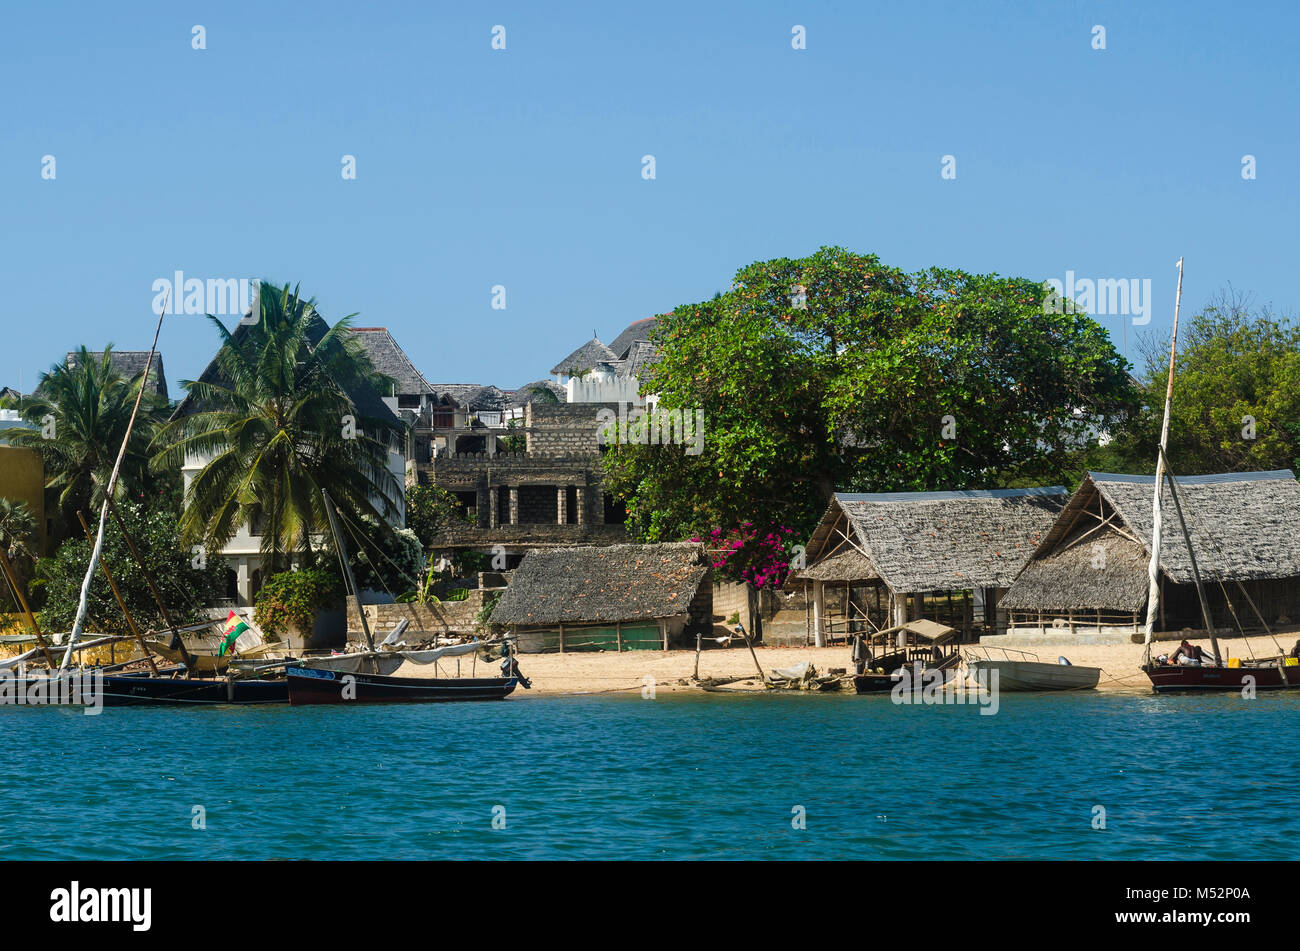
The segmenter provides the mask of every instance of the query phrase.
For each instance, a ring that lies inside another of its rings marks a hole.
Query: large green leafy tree
[[[159,431],[153,463],[160,468],[179,466],[188,454],[205,461],[187,489],[180,523],[185,544],[201,543],[216,551],[245,524],[259,534],[269,573],[287,569],[294,554],[312,560],[313,536],[328,536],[328,523],[321,491],[325,488],[352,524],[368,517],[382,527],[400,502],[402,486],[388,468],[390,446],[402,444],[401,422],[354,401],[352,395],[376,380],[375,371],[350,329],[350,314],[328,329],[311,301],[286,285],[280,289],[262,284],[259,319],[230,332],[216,317],[209,317],[221,338],[215,373],[208,379],[185,382],[192,411],[184,411]]]
[[[163,630],[164,623],[144,575],[148,571],[167,603],[170,618],[179,624],[203,619],[200,609],[226,596],[225,567],[218,561],[197,559],[179,543],[175,511],[165,499],[146,503],[132,502],[118,506],[145,563],[137,562],[113,519],[106,526],[103,556],[134,619],[142,629]],[[41,626],[48,631],[69,631],[78,608],[80,589],[91,554],[91,544],[83,535],[66,541],[52,556],[36,562],[33,591],[37,603],[44,603],[40,616]],[[90,629],[108,633],[129,633],[129,628],[102,573],[96,571],[88,599]]]
[[[759,262],[739,270],[730,289],[709,301],[686,305],[661,318],[655,336],[662,355],[642,387],[668,408],[700,407],[706,416],[703,452],[692,456],[675,447],[620,445],[606,452],[609,490],[626,499],[632,533],[645,540],[677,539],[751,523],[762,538],[787,526],[801,539],[824,510],[831,492],[948,489],[997,486],[1028,476],[1049,477],[1097,432],[1114,425],[1135,407],[1127,367],[1102,328],[1086,316],[1045,308],[1043,287],[1028,280],[937,269],[910,275],[884,265],[874,256],[825,247],[807,258]]]
[[[98,511],[140,388],[144,383],[142,374],[130,380],[112,365],[112,343],[97,358],[83,345],[71,358],[43,374],[34,395],[20,400],[17,407],[30,428],[12,431],[11,442],[35,449],[43,458],[47,488],[54,497],[57,518],[56,535],[79,535],[76,511]],[[167,417],[167,403],[147,387],[123,462],[116,493],[119,499],[154,495],[165,491],[174,474],[163,471],[150,473],[148,447],[155,429]]]
[[[1300,326],[1263,308],[1252,308],[1247,297],[1226,290],[1218,294],[1180,329],[1168,450],[1170,465],[1177,475],[1300,467]],[[1122,446],[1145,462],[1144,472],[1153,470],[1162,418],[1168,371],[1168,339],[1150,338],[1144,342],[1144,410],[1121,440]]]

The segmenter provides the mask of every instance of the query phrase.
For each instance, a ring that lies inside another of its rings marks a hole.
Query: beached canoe
[[[1094,689],[1098,685],[1101,668],[1057,663],[1056,664],[1024,660],[971,658],[966,661],[971,678],[990,685],[994,682],[988,672],[994,670],[997,674],[997,690],[1010,692],[1028,692]]]
[[[516,678],[408,678],[300,667],[286,668],[290,704],[297,705],[364,703],[438,702],[502,700],[514,690],[517,683]]]

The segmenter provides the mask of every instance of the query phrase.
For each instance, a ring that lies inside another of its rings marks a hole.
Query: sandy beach
[[[515,697],[637,692],[652,683],[658,692],[695,691],[702,689],[691,681],[695,666],[695,652],[688,650],[668,651],[593,652],[519,655],[521,671],[534,683],[532,690],[516,690]],[[1034,652],[1040,661],[1055,662],[1063,654],[1074,664],[1100,667],[1103,671],[1098,689],[1105,692],[1151,693],[1150,681],[1139,670],[1143,652],[1142,644],[1066,645],[1038,647]],[[704,651],[699,658],[700,680],[744,678],[725,685],[727,690],[762,690],[750,652],[744,646]],[[789,667],[805,661],[812,663],[820,675],[838,667],[851,672],[850,650],[845,646],[825,648],[757,647],[754,651],[763,670]],[[1268,656],[1279,653],[1276,644],[1268,637],[1249,638],[1220,638],[1221,649],[1230,657]],[[401,676],[436,677],[434,667],[406,663],[396,673]],[[1178,643],[1159,641],[1154,653],[1170,653]],[[497,664],[480,665],[478,671],[495,674]],[[1295,640],[1292,635],[1280,642],[1286,651]]]

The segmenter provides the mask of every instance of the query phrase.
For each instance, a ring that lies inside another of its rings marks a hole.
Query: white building
[[[242,525],[220,552],[229,572],[228,595],[242,606],[251,604],[264,579],[261,550],[262,536],[255,531],[256,526]],[[393,420],[394,425],[401,425],[400,420],[389,407],[388,402],[369,384],[361,383],[352,387],[348,394],[357,408],[359,419]],[[404,527],[406,456],[406,438],[391,442],[388,458],[388,470],[393,475],[397,488],[397,508],[388,519],[396,527]],[[182,468],[184,488],[187,495],[193,481],[206,465],[210,457],[188,456]],[[197,411],[199,407],[191,395],[187,395],[176,409],[173,420]],[[214,358],[199,378],[204,382],[215,382],[222,376]],[[316,317],[311,330],[313,342],[317,342],[329,329],[324,320]],[[248,331],[248,325],[240,323],[231,336],[238,342]],[[313,541],[313,545],[324,543],[318,535]]]

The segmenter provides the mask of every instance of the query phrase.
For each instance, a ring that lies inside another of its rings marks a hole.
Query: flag
[[[232,609],[229,613],[223,629],[222,641],[219,649],[218,656],[222,656],[233,647],[240,635],[249,630],[248,626]]]

